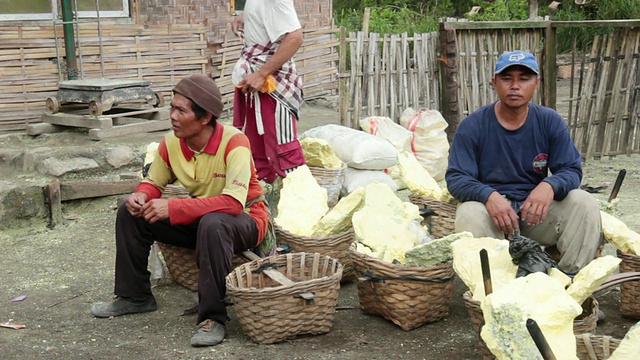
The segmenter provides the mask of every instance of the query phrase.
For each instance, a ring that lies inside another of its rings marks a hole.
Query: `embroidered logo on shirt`
[[[232,184],[235,185],[242,187],[242,188],[247,189],[247,185],[236,180],[233,180]]]
[[[215,178],[225,178],[226,176],[226,174],[222,173],[214,173],[212,177]]]
[[[534,159],[532,164],[533,166],[534,171],[540,174],[546,174],[547,170],[547,166],[548,156],[547,154],[538,154]]]

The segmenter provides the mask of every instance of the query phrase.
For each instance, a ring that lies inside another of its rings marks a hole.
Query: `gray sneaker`
[[[191,345],[195,347],[210,346],[214,346],[220,344],[224,339],[226,335],[226,325],[223,324],[210,319],[206,319],[199,324],[197,333],[191,338]]]
[[[129,314],[149,312],[157,310],[157,304],[155,298],[153,296],[143,301],[138,301],[128,298],[118,297],[110,303],[97,303],[92,306],[91,311],[95,317],[102,318],[114,317]]]

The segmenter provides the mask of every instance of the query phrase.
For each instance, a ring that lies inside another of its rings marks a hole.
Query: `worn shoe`
[[[93,305],[91,309],[92,314],[96,317],[103,318],[114,317],[129,314],[149,312],[157,310],[157,304],[155,298],[152,296],[146,300],[140,301],[134,300],[130,298],[118,297],[111,303],[98,303]]]
[[[191,338],[191,345],[195,347],[208,346],[214,346],[220,344],[224,339],[226,335],[226,325],[223,324],[210,319],[206,319],[198,325],[199,328],[197,333]]]

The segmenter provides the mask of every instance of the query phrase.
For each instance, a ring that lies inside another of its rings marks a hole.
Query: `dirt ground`
[[[480,358],[467,312],[462,301],[464,285],[456,279],[448,318],[405,332],[392,323],[379,317],[364,314],[359,308],[355,283],[342,284],[333,326],[328,334],[313,336],[304,336],[273,345],[255,344],[241,329],[233,307],[229,307],[231,320],[228,326],[228,335],[223,344],[212,348],[192,348],[188,343],[195,330],[195,315],[182,315],[183,311],[195,304],[193,293],[166,279],[153,289],[160,307],[156,312],[109,319],[96,319],[90,313],[90,305],[96,301],[108,301],[112,295],[115,250],[113,229],[117,196],[63,202],[64,223],[52,229],[40,225],[4,231],[0,234],[0,245],[3,249],[0,259],[0,322],[12,321],[27,326],[19,330],[0,328],[0,358],[13,359],[115,359],[383,359],[475,359]],[[608,184],[608,189],[593,195],[605,202],[620,169],[627,169],[627,175],[619,194],[616,215],[635,231],[640,231],[637,203],[640,199],[640,169],[638,156],[590,160],[585,163],[583,183],[594,187]],[[619,292],[615,289],[595,296],[608,317],[598,325],[597,333],[621,338],[636,321],[619,317]],[[335,119],[335,112],[311,109],[307,112],[310,124]],[[161,133],[142,136],[129,136],[122,140],[141,146],[160,139]],[[80,133],[64,143],[79,142],[83,146],[100,147],[105,143],[84,141]],[[10,301],[19,296],[27,296],[23,301]],[[613,248],[608,244],[605,253],[613,253]],[[33,145],[35,140],[26,139],[24,143]],[[54,142],[61,143],[55,136],[48,135]]]

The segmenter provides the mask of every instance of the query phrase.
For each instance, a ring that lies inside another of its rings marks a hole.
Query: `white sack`
[[[411,146],[412,151],[418,160],[422,165],[437,182],[444,178],[448,163],[449,144],[445,130],[448,125],[446,121],[437,110],[422,109],[417,112],[411,108],[407,108],[402,114],[400,118],[400,124],[413,133],[413,138]]]
[[[308,137],[322,139],[326,140],[339,158],[350,167],[365,170],[383,170],[396,164],[398,151],[390,142],[380,137],[358,130],[352,129],[348,127],[334,124],[329,124],[310,129],[302,134],[301,139]]]

